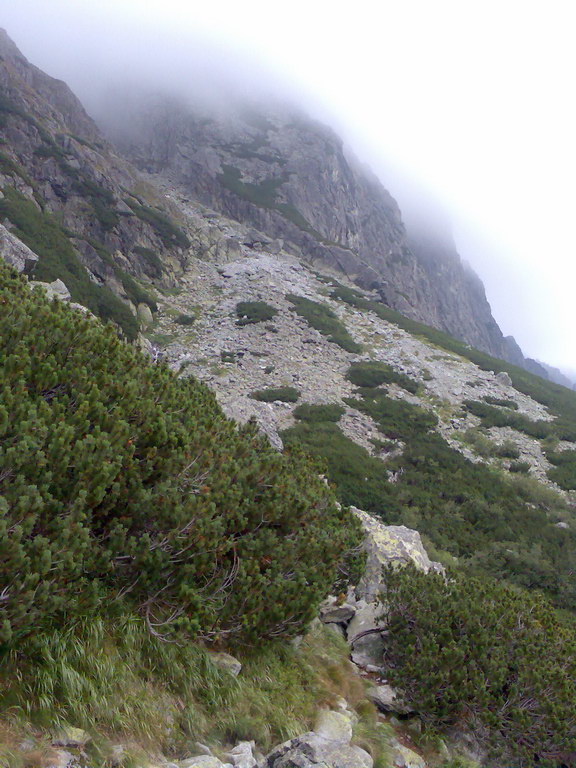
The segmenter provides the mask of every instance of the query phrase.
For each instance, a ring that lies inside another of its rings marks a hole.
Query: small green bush
[[[296,419],[310,423],[327,422],[338,422],[346,410],[339,404],[324,404],[316,405],[307,403],[303,403],[293,410],[293,415]]]
[[[284,387],[269,388],[252,392],[250,395],[253,399],[264,402],[272,402],[279,401],[291,403],[297,401],[300,395],[299,390],[293,387],[287,386],[282,386]]]
[[[242,326],[271,320],[278,314],[278,310],[263,301],[244,301],[237,304],[236,309],[236,313],[238,317],[237,325]]]
[[[518,405],[515,401],[508,399],[503,399],[497,398],[493,396],[488,395],[483,397],[483,401],[491,405],[503,407],[515,410],[518,410]]]
[[[377,361],[362,361],[351,365],[346,374],[346,378],[355,385],[361,387],[377,387],[385,383],[392,384],[397,384],[409,392],[416,394],[418,387],[418,382],[404,374],[398,372],[391,366],[385,363]]]
[[[536,754],[544,760],[551,755],[565,754],[576,747],[576,632],[559,621],[551,607],[539,596],[484,580],[454,576],[448,582],[442,575],[418,573],[414,568],[390,569],[386,573],[387,638],[385,655],[390,683],[400,688],[422,718],[435,727],[459,726],[475,730],[482,724],[490,733],[493,746],[509,758],[531,762]]]
[[[556,452],[547,452],[546,457],[554,466],[547,474],[550,479],[565,490],[576,490],[576,450],[568,450]]]
[[[496,446],[496,456],[501,458],[518,459],[520,456],[520,451],[512,440],[506,440],[501,444]]]
[[[196,315],[183,314],[181,313],[175,318],[175,322],[180,325],[185,326],[189,326],[193,325],[196,321]]]
[[[509,471],[515,473],[528,474],[530,470],[530,466],[529,462],[517,461],[512,461],[509,466]]]
[[[307,321],[310,325],[328,338],[328,340],[336,344],[346,351],[356,353],[362,351],[362,346],[354,341],[344,325],[327,305],[313,301],[297,295],[290,294],[285,297],[293,304],[296,312]]]

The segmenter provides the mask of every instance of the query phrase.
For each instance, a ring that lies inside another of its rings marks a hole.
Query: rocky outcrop
[[[44,252],[50,251],[50,278],[65,277],[66,270],[74,272],[84,267],[93,284],[107,287],[123,299],[133,301],[138,292],[125,277],[126,273],[148,281],[156,280],[171,285],[184,260],[188,242],[185,236],[168,217],[166,209],[155,190],[143,183],[138,174],[126,161],[119,159],[67,85],[49,76],[27,61],[4,31],[0,29],[0,200],[3,226],[0,230],[0,253],[20,270],[34,271],[34,262],[42,261]],[[17,236],[31,246],[32,252],[8,230],[18,227]]]
[[[367,558],[365,571],[357,590],[358,595],[368,601],[375,600],[382,588],[382,569],[389,565],[403,565],[411,563],[421,570],[427,572],[431,570],[443,572],[443,568],[440,564],[431,561],[423,546],[419,532],[403,526],[387,526],[365,512],[352,508],[353,512],[360,520],[366,534],[365,547]]]
[[[0,224],[0,257],[19,272],[31,269],[38,259],[38,256],[19,239],[4,226]]]

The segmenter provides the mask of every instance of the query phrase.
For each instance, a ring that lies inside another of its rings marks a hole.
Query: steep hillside
[[[0,217],[40,258],[32,271],[38,280],[64,279],[75,300],[83,303],[101,317],[114,319],[131,339],[138,333],[138,323],[134,316],[139,303],[154,310],[154,305],[139,281],[160,281],[169,285],[180,268],[190,241],[169,217],[164,207],[157,207],[155,193],[140,181],[136,172],[116,156],[80,103],[65,84],[48,76],[25,59],[4,31],[0,33]]]
[[[522,362],[506,342],[492,315],[480,280],[461,261],[453,245],[407,235],[397,203],[368,168],[362,167],[348,152],[334,131],[288,108],[242,109],[220,115],[198,115],[174,100],[144,101],[130,116],[123,112],[130,100],[124,99],[113,108],[115,123],[110,129],[112,137],[141,169],[161,175],[186,193],[239,222],[250,223],[273,239],[283,240],[285,247],[314,265],[334,267],[362,287],[376,290],[385,303],[411,317],[444,330],[493,355],[518,363]]]

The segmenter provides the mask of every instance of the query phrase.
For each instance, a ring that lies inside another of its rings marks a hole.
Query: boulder
[[[257,762],[253,754],[253,750],[256,744],[253,741],[249,742],[241,742],[228,752],[224,754],[224,758],[236,768],[256,768]]]
[[[186,759],[178,763],[178,768],[224,768],[225,764],[216,757],[209,755],[199,755],[199,756]]]
[[[42,761],[42,768],[69,768],[76,763],[74,756],[70,753],[61,749],[51,751],[45,755]]]
[[[307,733],[281,745],[272,751],[266,758],[264,768],[373,768],[373,759],[366,751],[357,746],[328,741],[315,733]]]
[[[378,633],[372,633],[360,637],[352,642],[351,658],[354,663],[367,671],[374,672],[381,672],[383,667],[383,658],[385,646],[385,641],[382,635]]]
[[[154,321],[151,309],[148,305],[141,303],[137,307],[137,316],[143,328],[148,328]]]
[[[52,741],[52,746],[71,748],[82,748],[89,742],[91,738],[87,732],[79,728],[68,726],[64,726],[56,733]]]
[[[356,612],[356,610],[354,606],[348,603],[343,603],[339,604],[334,596],[330,596],[320,607],[320,618],[323,623],[346,623],[352,619]]]
[[[367,555],[366,568],[357,588],[357,596],[369,602],[374,601],[382,590],[382,568],[390,564],[397,565],[404,565],[412,562],[417,568],[426,572],[433,570],[444,572],[443,566],[430,560],[423,546],[419,532],[403,526],[387,526],[380,522],[364,511],[351,507],[355,515],[359,518],[366,535],[364,546]]]
[[[367,698],[371,700],[380,711],[387,713],[408,714],[413,710],[400,698],[394,688],[387,684],[383,684],[370,688],[367,692]]]
[[[345,711],[340,711],[324,710],[318,716],[314,731],[319,736],[329,741],[342,744],[347,744],[351,741],[352,735],[352,719],[349,713]]]
[[[396,768],[426,768],[426,762],[422,756],[402,744],[397,743],[394,749],[392,761],[392,765]]]
[[[242,668],[241,662],[230,654],[223,652],[210,652],[209,657],[213,664],[228,672],[235,677],[238,676]]]
[[[502,372],[497,373],[495,379],[499,384],[506,386],[512,386],[512,381],[508,373],[504,371],[500,371]]]
[[[356,611],[354,617],[347,626],[347,637],[350,642],[361,633],[374,629],[380,626],[380,619],[384,611],[384,606],[381,604],[367,603],[362,600],[358,602]]]
[[[0,258],[15,268],[18,272],[22,272],[38,261],[38,256],[4,226],[0,224]]]

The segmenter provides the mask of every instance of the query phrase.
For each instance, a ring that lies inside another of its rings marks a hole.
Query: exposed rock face
[[[461,261],[450,238],[439,238],[433,233],[407,235],[397,203],[374,175],[351,157],[332,130],[292,110],[281,107],[259,112],[239,112],[230,118],[198,116],[173,100],[152,100],[139,109],[137,119],[124,115],[124,123],[113,126],[112,134],[129,157],[143,170],[160,174],[204,203],[239,221],[249,222],[273,239],[283,239],[285,247],[311,262],[337,268],[364,288],[375,289],[387,304],[407,315],[444,330],[491,354],[521,364],[524,358],[508,345],[492,316],[480,279]]]
[[[27,61],[4,31],[0,29],[0,136],[3,141],[0,156],[0,189],[14,201],[30,205],[39,212],[55,214],[74,252],[95,283],[107,286],[119,296],[127,298],[118,268],[148,280],[165,278],[179,269],[184,257],[184,242],[170,242],[170,234],[154,216],[147,218],[140,205],[151,206],[158,202],[156,192],[142,183],[137,172],[116,156],[80,103],[65,83],[50,77]],[[2,227],[0,231],[0,254],[19,269],[30,268],[37,257]],[[5,218],[3,224],[9,228],[15,224],[22,229],[22,221],[15,222]],[[65,276],[52,273],[52,278]],[[20,236],[26,240],[26,231]]]
[[[37,255],[14,235],[6,229],[6,227],[0,224],[0,257],[9,264],[15,268],[18,272],[22,272],[27,269],[31,268],[38,259]]]

